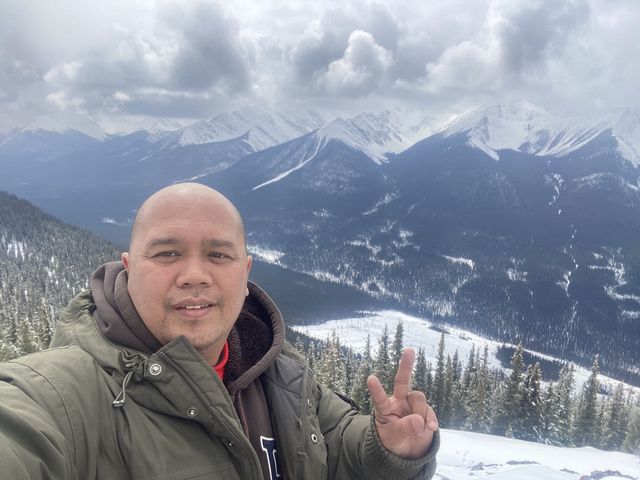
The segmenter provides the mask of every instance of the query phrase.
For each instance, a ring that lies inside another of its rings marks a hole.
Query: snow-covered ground
[[[417,348],[424,347],[427,360],[435,366],[441,332],[433,328],[434,324],[428,320],[409,315],[397,311],[387,310],[386,311],[362,312],[359,317],[330,320],[320,324],[299,326],[292,326],[293,329],[312,337],[324,340],[335,330],[343,345],[349,346],[358,352],[362,352],[365,346],[367,335],[371,335],[371,343],[374,353],[377,346],[377,342],[386,325],[392,341],[398,322],[402,321],[404,329],[404,346]],[[445,354],[453,355],[457,351],[461,362],[465,364],[473,346],[482,353],[484,346],[488,346],[490,368],[502,368],[500,363],[496,356],[497,350],[504,342],[490,340],[462,329],[446,326],[445,341]],[[576,366],[574,377],[576,390],[580,390],[590,374],[590,370]],[[599,378],[602,384],[616,385],[617,381],[601,374]],[[560,360],[538,352],[526,350],[540,357],[555,360]],[[636,387],[630,387],[638,394],[640,389]]]
[[[603,480],[640,479],[640,457],[625,453],[601,451],[591,447],[575,448],[557,447],[503,437],[445,429],[441,431],[441,447],[438,456],[438,466],[435,478],[453,480],[475,478],[489,478],[493,480]],[[602,476],[596,472],[608,472]]]

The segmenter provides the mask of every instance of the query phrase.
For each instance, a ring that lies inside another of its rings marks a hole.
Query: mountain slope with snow
[[[318,132],[318,137],[326,143],[331,140],[340,141],[351,148],[362,152],[377,163],[385,162],[387,153],[399,153],[421,139],[431,135],[439,128],[440,124],[438,120],[414,109],[406,108],[399,108],[378,113],[361,113],[349,119],[338,118],[321,127]]]
[[[626,159],[636,164],[640,164],[640,111],[632,108],[618,109],[599,115],[571,118],[554,117],[547,112],[527,102],[521,102],[514,105],[490,105],[467,112],[453,119],[441,132],[446,137],[462,132],[467,134],[469,144],[483,151],[495,160],[499,160],[499,151],[505,149],[515,150],[540,156],[564,156],[576,151],[606,132],[610,132],[618,141],[618,152]]]
[[[256,107],[246,107],[232,112],[219,114],[211,120],[198,122],[178,131],[181,145],[190,145],[225,141],[244,136],[256,152],[285,142],[315,130],[323,125],[326,121],[323,116],[316,112],[310,111],[297,111],[292,109],[272,110]]]

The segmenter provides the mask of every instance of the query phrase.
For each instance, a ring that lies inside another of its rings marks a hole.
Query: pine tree
[[[390,394],[393,388],[394,378],[395,371],[392,374],[392,369],[390,364],[389,345],[389,338],[387,325],[386,324],[383,333],[378,342],[378,349],[373,368],[373,372],[378,378],[388,394]]]
[[[426,372],[426,383],[427,393],[431,394],[433,390],[434,379],[433,376],[433,368],[432,364],[429,362],[427,363]]]
[[[460,361],[459,358],[458,350],[456,349],[452,358],[453,375],[453,379],[455,383],[461,380],[462,374],[462,366]]]
[[[640,455],[640,407],[635,407],[630,414],[630,420],[627,433],[622,446],[623,451],[639,455]]]
[[[512,355],[511,364],[511,371],[502,393],[502,398],[498,399],[499,405],[497,409],[493,428],[495,432],[501,435],[513,435],[521,431],[522,417],[521,407],[522,403],[523,391],[524,355],[524,348],[520,343]]]
[[[466,397],[471,387],[472,380],[476,373],[476,361],[475,344],[472,344],[467,363],[466,367],[464,370],[462,382],[463,390]]]
[[[447,355],[445,366],[445,380],[443,396],[439,416],[439,422],[445,427],[450,427],[452,412],[452,408],[453,372],[451,355]]]
[[[43,297],[39,304],[36,313],[36,319],[35,330],[37,339],[40,349],[44,349],[48,348],[53,335],[52,320],[50,313],[50,308],[45,299]]]
[[[372,364],[370,335],[367,335],[365,349],[356,373],[356,377],[351,390],[351,397],[357,405],[359,405],[363,413],[367,414],[371,413],[371,405],[369,393],[367,385],[367,380],[372,372]]]
[[[451,411],[450,428],[459,428],[463,426],[466,418],[466,413],[462,380],[462,367],[459,360],[458,351],[456,350],[452,358],[452,363],[453,383],[451,393]]]
[[[436,366],[436,369],[433,382],[432,406],[440,419],[444,408],[446,380],[444,348],[445,350],[445,334],[442,333],[439,344]]]
[[[573,446],[572,436],[574,412],[573,399],[574,377],[574,367],[569,364],[565,364],[560,371],[557,388],[558,401],[555,414],[557,421],[557,433],[556,438],[560,445],[569,446]]]
[[[26,319],[19,322],[18,329],[18,340],[17,345],[20,355],[24,355],[32,353],[38,351],[39,347],[38,343],[36,339],[36,335],[31,326],[29,322]]]
[[[619,381],[610,399],[605,416],[603,428],[603,448],[611,450],[616,450],[620,449],[625,439],[629,421],[627,409],[625,404],[624,385]]]
[[[482,362],[475,362],[478,367],[473,374],[470,375],[470,382],[466,406],[467,416],[465,424],[465,429],[484,433],[490,432],[489,399],[489,382],[488,359],[488,347],[485,346]]]
[[[574,438],[576,446],[597,445],[598,440],[597,436],[598,432],[598,410],[597,397],[599,389],[599,381],[598,377],[599,371],[599,355],[596,355],[592,366],[591,374],[583,388],[579,404],[574,427]]]
[[[604,435],[605,415],[605,411],[607,407],[607,402],[606,398],[602,398],[601,400],[597,401],[597,410],[598,412],[596,424],[594,439],[591,445],[598,448],[604,448]]]
[[[423,347],[420,347],[417,352],[416,365],[415,370],[412,381],[412,388],[415,390],[421,391],[427,395],[430,393],[427,388],[427,367],[425,351]]]
[[[306,356],[309,363],[309,368],[314,371],[316,370],[316,349],[315,340],[310,340],[308,348],[306,352]]]
[[[401,359],[404,347],[403,345],[404,339],[404,331],[403,322],[399,321],[397,325],[391,350],[391,360],[393,368],[393,376],[397,372],[400,360]]]
[[[7,345],[10,346],[18,347],[19,339],[20,333],[19,335],[19,330],[18,323],[16,319],[16,315],[12,314],[12,312],[9,312],[9,317],[8,326],[6,330],[5,336],[4,338]]]
[[[6,343],[5,342],[3,338],[0,338],[0,362],[8,361],[16,356],[16,353],[13,348]]]
[[[521,425],[521,430],[518,435],[518,438],[539,442],[542,438],[543,422],[543,413],[541,385],[540,384],[542,376],[539,363],[537,362],[532,366],[528,366],[523,383],[523,395],[521,403],[521,409],[523,416],[523,421]]]
[[[317,375],[318,381],[331,389],[346,394],[346,378],[344,366],[344,361],[341,354],[339,337],[333,329],[326,342],[326,346],[317,365]]]
[[[344,386],[345,390],[344,391],[347,395],[351,392],[355,382],[357,369],[359,363],[357,359],[354,351],[350,347],[343,353],[344,361],[344,369],[345,375]]]
[[[542,411],[543,421],[542,436],[541,441],[547,444],[559,446],[563,444],[559,440],[558,426],[559,420],[558,416],[559,406],[559,398],[556,386],[551,382],[548,386],[543,397],[543,407]]]

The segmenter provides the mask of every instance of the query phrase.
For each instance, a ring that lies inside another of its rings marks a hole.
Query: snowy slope
[[[258,107],[246,107],[227,113],[223,113],[210,120],[195,123],[178,131],[180,138],[180,144],[185,145],[199,144],[224,141],[247,135],[247,140],[256,152],[303,135],[320,127],[325,123],[325,119],[318,113],[310,111],[297,111],[292,109],[270,110]]]
[[[585,145],[603,133],[610,131],[615,137],[618,143],[618,152],[628,160],[640,165],[640,111],[630,108],[615,109],[604,114],[570,118],[558,118],[527,102],[520,102],[513,105],[493,105],[481,107],[458,116],[445,126],[441,133],[447,136],[463,132],[467,133],[469,144],[483,151],[496,160],[499,159],[499,149],[510,149],[538,155],[564,156]]]
[[[29,133],[47,132],[63,134],[75,131],[96,139],[101,140],[105,138],[106,134],[102,127],[92,120],[86,117],[68,114],[63,117],[43,116],[25,125],[17,126],[5,140],[6,141],[19,135]]]
[[[622,107],[611,110],[601,122],[605,125],[610,125],[614,134],[618,141],[618,149],[623,156],[637,164],[640,165],[640,109],[628,107]]]
[[[383,163],[386,159],[386,154],[390,152],[398,153],[420,140],[433,134],[439,128],[439,122],[435,118],[410,108],[398,108],[393,110],[388,110],[378,113],[361,113],[349,119],[337,118],[319,129],[317,137],[326,143],[331,140],[339,140],[354,149],[361,151],[377,163]]]
[[[424,348],[427,361],[435,366],[441,334],[440,328],[427,320],[396,311],[361,312],[362,317],[337,319],[314,325],[293,325],[293,329],[317,339],[326,340],[335,329],[342,343],[361,353],[365,347],[367,335],[371,335],[371,347],[375,350],[378,340],[386,326],[391,337],[394,333],[398,322],[403,322],[404,330],[404,343],[406,347]],[[465,365],[472,348],[482,353],[484,347],[488,346],[489,362],[490,368],[503,368],[496,356],[499,347],[503,345],[514,346],[485,338],[465,330],[447,326],[445,336],[445,357],[448,353],[451,357],[457,351],[461,361]],[[579,391],[590,375],[590,371],[574,364],[575,372],[575,390]],[[616,385],[617,381],[601,374],[599,378],[602,384]],[[557,361],[562,363],[563,361],[535,351],[527,350],[539,357]],[[640,388],[631,387],[635,392],[640,392]]]
[[[441,447],[437,457],[438,465],[435,479],[459,480],[473,478],[489,478],[495,480],[586,480],[604,479],[609,480],[627,478],[640,479],[640,457],[625,453],[601,451],[591,447],[575,448],[557,447],[503,437],[444,429],[441,433]],[[619,472],[600,476],[596,472]]]

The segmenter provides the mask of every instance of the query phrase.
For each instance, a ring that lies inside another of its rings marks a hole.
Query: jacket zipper
[[[206,408],[209,413],[217,420],[219,424],[223,425],[235,442],[239,445],[248,442],[247,438],[238,437],[232,429],[224,422],[220,418],[216,411],[210,404],[207,396],[185,371],[164,352],[160,352],[159,356],[163,358],[166,362],[174,368],[189,385],[196,394],[200,401]],[[249,444],[249,450],[255,457],[255,453],[252,446]],[[262,471],[260,467],[259,475],[254,478],[262,478]],[[253,462],[253,470],[255,470],[255,462]]]

